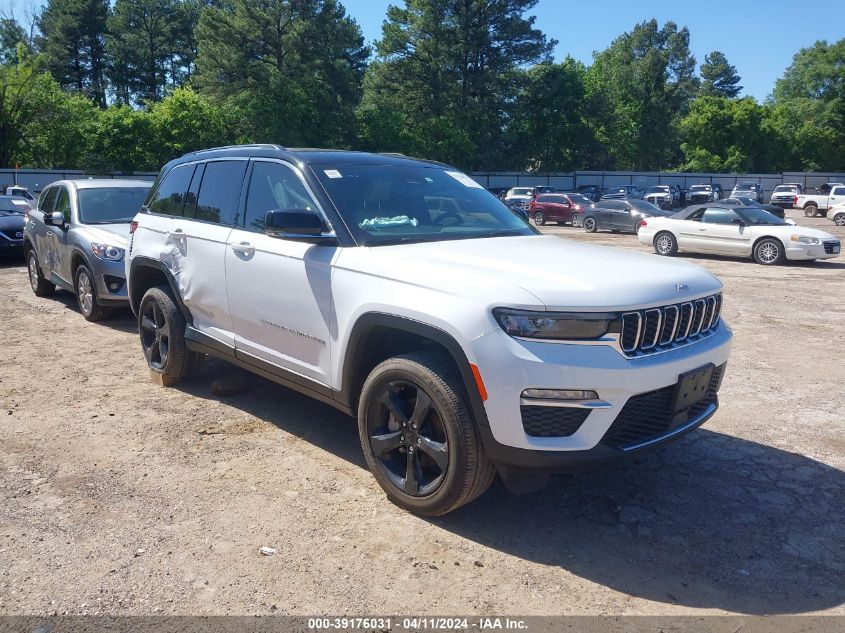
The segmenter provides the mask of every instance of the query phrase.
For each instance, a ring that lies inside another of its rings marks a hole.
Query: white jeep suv
[[[419,515],[441,515],[483,494],[497,472],[511,489],[525,491],[542,485],[550,473],[575,469],[651,447],[699,426],[717,410],[718,391],[729,354],[731,332],[721,319],[721,282],[697,265],[541,235],[467,175],[442,164],[398,156],[322,150],[290,150],[270,144],[213,149],[189,154],[164,166],[133,226],[126,263],[130,302],[139,320],[141,344],[150,368],[174,380],[192,374],[205,354],[213,355],[357,416],[362,448],[372,473],[392,501]]]

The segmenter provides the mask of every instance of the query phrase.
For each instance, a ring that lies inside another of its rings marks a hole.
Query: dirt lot
[[[722,393],[722,408],[704,428],[655,453],[610,471],[555,478],[545,490],[523,497],[512,497],[498,482],[483,499],[444,518],[425,521],[389,505],[363,464],[352,418],[256,377],[249,392],[225,399],[211,395],[211,381],[233,369],[218,361],[208,362],[199,378],[173,389],[151,385],[129,312],[100,325],[84,322],[68,293],[41,300],[30,291],[23,264],[0,264],[0,317],[4,357],[0,372],[0,613],[223,614],[518,614],[845,613],[845,372],[842,330],[845,311],[845,260],[770,269],[742,260],[693,257],[725,281],[725,317],[735,331],[735,347]],[[554,227],[548,232],[645,252],[633,237]],[[844,235],[830,220],[801,218],[799,222]],[[278,549],[273,557],[258,554],[264,544]]]

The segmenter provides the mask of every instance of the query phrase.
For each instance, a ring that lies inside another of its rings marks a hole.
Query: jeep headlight
[[[498,308],[493,310],[494,316],[504,331],[511,336],[516,337],[556,340],[596,340],[611,332],[619,332],[619,320],[617,314],[589,312],[582,313],[572,312],[539,312]]]
[[[95,243],[91,242],[91,251],[100,259],[112,261],[121,261],[124,256],[124,249],[116,246],[105,244]]]
[[[790,237],[791,241],[799,242],[805,244],[818,244],[821,242],[818,238],[794,234]]]

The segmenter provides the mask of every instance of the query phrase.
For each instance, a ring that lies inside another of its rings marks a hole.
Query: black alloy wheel
[[[381,471],[397,489],[412,497],[425,497],[435,492],[441,484],[449,466],[449,443],[444,424],[440,419],[429,395],[418,386],[408,381],[396,380],[384,385],[376,400],[376,406],[370,407],[367,413],[367,433],[371,451]]]

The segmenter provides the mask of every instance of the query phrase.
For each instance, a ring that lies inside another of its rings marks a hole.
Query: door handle
[[[703,232],[707,230],[706,228],[699,228],[698,230],[701,232]]]
[[[230,246],[234,252],[245,255],[252,255],[255,251],[255,247],[248,242],[241,242],[239,243],[231,243]]]
[[[177,228],[167,233],[167,237],[168,237],[174,240],[183,240],[186,236],[181,228]]]

